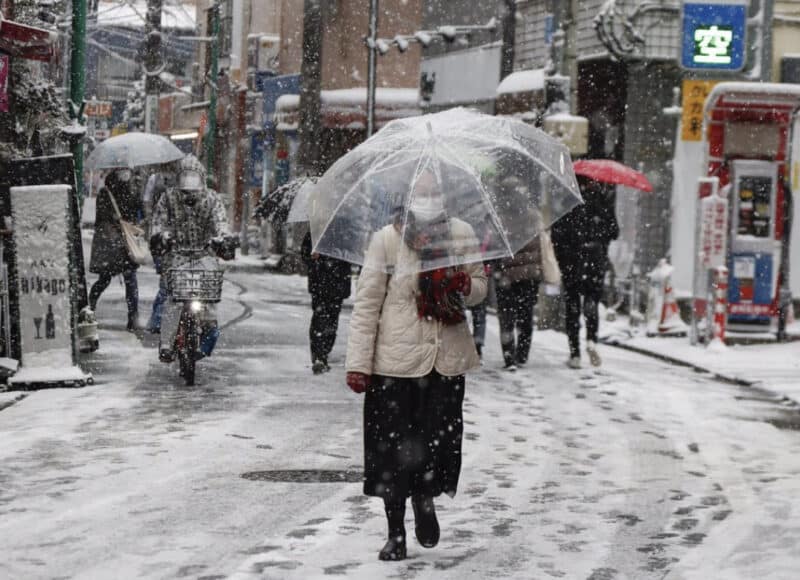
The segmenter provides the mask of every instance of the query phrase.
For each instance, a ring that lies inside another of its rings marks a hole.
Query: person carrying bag
[[[92,246],[89,271],[100,276],[90,289],[89,300],[90,308],[95,311],[100,296],[110,284],[113,277],[122,274],[124,281],[128,315],[127,330],[132,332],[138,330],[138,285],[136,274],[139,263],[133,258],[124,234],[123,222],[135,227],[133,222],[141,210],[141,202],[138,195],[133,194],[130,185],[131,173],[128,169],[112,171],[105,179],[105,185],[101,190],[97,199],[95,230]]]
[[[108,194],[121,230],[124,242],[130,257],[134,262],[140,265],[145,264],[149,252],[146,240],[144,235],[145,233],[144,229],[133,223],[124,219],[121,214],[114,195],[108,190]]]

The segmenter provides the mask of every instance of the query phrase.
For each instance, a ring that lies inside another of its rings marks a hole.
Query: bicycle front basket
[[[221,298],[223,275],[223,270],[210,270],[195,268],[180,267],[168,270],[168,290],[173,301],[179,301],[198,300],[206,302],[219,302]]]

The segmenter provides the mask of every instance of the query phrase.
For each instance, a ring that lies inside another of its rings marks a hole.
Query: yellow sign
[[[121,135],[127,133],[127,125],[121,123],[114,126],[111,131],[111,136],[116,136]]]
[[[718,81],[684,79],[682,86],[682,106],[681,139],[685,141],[701,141],[703,138],[703,113],[705,101],[712,88]]]

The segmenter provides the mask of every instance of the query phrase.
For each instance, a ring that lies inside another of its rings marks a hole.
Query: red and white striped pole
[[[713,313],[711,343],[716,342],[725,345],[725,334],[727,321],[728,307],[728,268],[724,266],[720,266],[713,269]]]

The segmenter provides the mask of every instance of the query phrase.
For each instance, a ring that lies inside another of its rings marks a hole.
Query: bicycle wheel
[[[194,386],[195,382],[195,353],[198,347],[197,325],[193,316],[189,315],[184,318],[183,338],[184,338],[179,357],[181,375],[184,379],[186,386]]]

